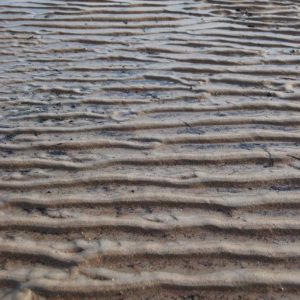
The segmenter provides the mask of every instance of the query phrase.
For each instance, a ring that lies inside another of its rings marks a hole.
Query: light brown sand
[[[300,103],[299,77],[300,73],[299,26],[300,2],[293,0],[133,0],[123,1],[103,0],[1,0],[0,5],[0,175],[0,299],[186,299],[300,299],[300,191]]]

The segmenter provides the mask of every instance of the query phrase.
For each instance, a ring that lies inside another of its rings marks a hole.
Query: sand
[[[0,299],[130,299],[134,300],[265,299],[300,299],[300,153],[299,24],[300,2],[291,0],[132,0],[124,1],[104,0],[1,0],[0,8]]]

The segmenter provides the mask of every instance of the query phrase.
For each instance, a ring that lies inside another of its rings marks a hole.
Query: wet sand
[[[0,299],[179,299],[186,300],[209,299],[300,299],[300,213],[300,131],[299,76],[300,50],[299,21],[300,3],[291,0],[275,1],[206,0],[201,1],[163,0],[98,1],[3,0],[0,4],[0,102]]]

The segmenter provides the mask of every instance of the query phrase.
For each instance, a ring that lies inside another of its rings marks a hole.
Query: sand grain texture
[[[10,300],[61,299],[199,300],[206,299],[300,299],[300,293],[300,103],[300,29],[299,24],[300,4],[299,0],[187,0],[131,0],[125,1],[103,0],[3,0],[0,5],[0,299]]]

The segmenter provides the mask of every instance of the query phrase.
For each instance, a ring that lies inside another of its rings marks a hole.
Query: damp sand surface
[[[0,299],[128,299],[132,300],[267,299],[300,299],[300,149],[300,83],[299,15],[300,7],[299,1],[177,0],[142,0],[114,1],[52,0],[2,0],[0,7]]]

